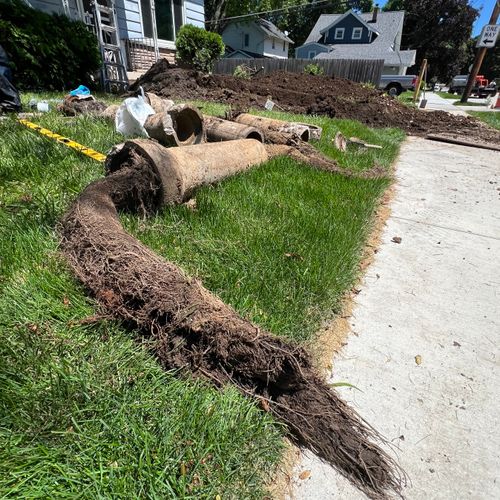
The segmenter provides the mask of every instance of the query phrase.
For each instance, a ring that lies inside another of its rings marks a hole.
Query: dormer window
[[[343,40],[344,38],[345,28],[336,28],[335,31],[334,39],[337,40]]]
[[[362,34],[363,28],[361,27],[354,27],[352,33],[352,40],[359,40],[362,38]]]

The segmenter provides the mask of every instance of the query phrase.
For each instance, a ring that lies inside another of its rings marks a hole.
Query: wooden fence
[[[384,60],[325,59],[255,59],[241,59],[225,58],[218,61],[215,66],[214,72],[220,74],[232,74],[237,66],[242,64],[254,69],[263,68],[262,73],[270,73],[278,71],[284,71],[298,73],[302,73],[308,64],[315,64],[323,68],[325,75],[340,77],[362,83],[369,82],[376,85],[379,82],[384,64]]]

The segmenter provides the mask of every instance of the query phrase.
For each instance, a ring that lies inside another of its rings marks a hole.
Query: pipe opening
[[[256,131],[251,131],[250,133],[246,135],[246,138],[249,139],[255,139],[259,141],[260,142],[264,142],[263,139],[262,135],[260,132]]]
[[[191,144],[198,142],[202,135],[202,121],[197,113],[193,110],[186,108],[175,114],[175,128],[179,142],[187,144]]]
[[[305,142],[309,142],[310,138],[310,132],[308,128],[306,128],[300,135],[300,139],[304,141]]]

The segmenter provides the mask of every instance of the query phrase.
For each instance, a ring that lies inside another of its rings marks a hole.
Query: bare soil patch
[[[257,75],[249,79],[236,78],[230,75],[207,75],[195,71],[173,67],[165,60],[161,60],[129,88],[134,93],[142,86],[145,90],[167,98],[186,100],[206,100],[230,104],[236,108],[262,107],[269,96],[284,110],[295,113],[327,115],[331,117],[357,120],[371,127],[398,127],[413,135],[449,132],[466,136],[472,140],[500,143],[500,132],[486,126],[475,118],[459,116],[440,111],[426,112],[411,108],[377,90],[341,78],[280,72],[266,75]]]

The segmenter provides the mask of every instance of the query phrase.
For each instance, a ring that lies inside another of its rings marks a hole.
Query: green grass
[[[415,107],[418,105],[414,103],[413,102],[413,97],[414,93],[410,91],[405,91],[407,92],[402,92],[397,98],[400,102],[411,107]],[[418,104],[418,99],[417,102]]]
[[[478,102],[473,98],[469,98],[469,100],[465,103],[463,103],[459,100],[453,103],[454,106],[481,106],[486,107],[487,105],[487,103],[483,102]]]
[[[81,321],[97,313],[97,308],[68,272],[57,251],[56,223],[71,201],[90,182],[103,174],[101,165],[8,120],[0,123],[0,426],[0,498],[216,498],[263,498],[265,481],[279,462],[283,447],[282,428],[234,390],[216,391],[205,383],[163,372],[129,332],[109,320],[87,324]],[[310,339],[320,322],[338,309],[342,294],[352,285],[373,210],[388,181],[348,179],[313,170],[286,159],[276,159],[261,167],[198,193],[195,212],[183,206],[171,208],[146,221],[124,215],[127,227],[153,248],[180,265],[248,317],[279,334],[302,340]],[[370,130],[354,122],[299,117],[324,126],[325,134],[320,149],[337,157],[342,165],[360,171],[370,167],[374,161],[389,169],[404,134],[394,130]],[[104,153],[122,139],[104,122],[84,118],[66,119],[50,112],[35,120],[48,128]],[[343,156],[332,149],[331,138],[338,129],[384,146],[383,151],[351,152]]]
[[[480,111],[470,111],[469,114],[479,119],[487,124],[492,127],[500,130],[500,111],[489,112],[487,111],[484,112]]]
[[[461,96],[458,94],[452,94],[448,92],[440,91],[438,91],[434,93],[445,99],[459,100]]]

